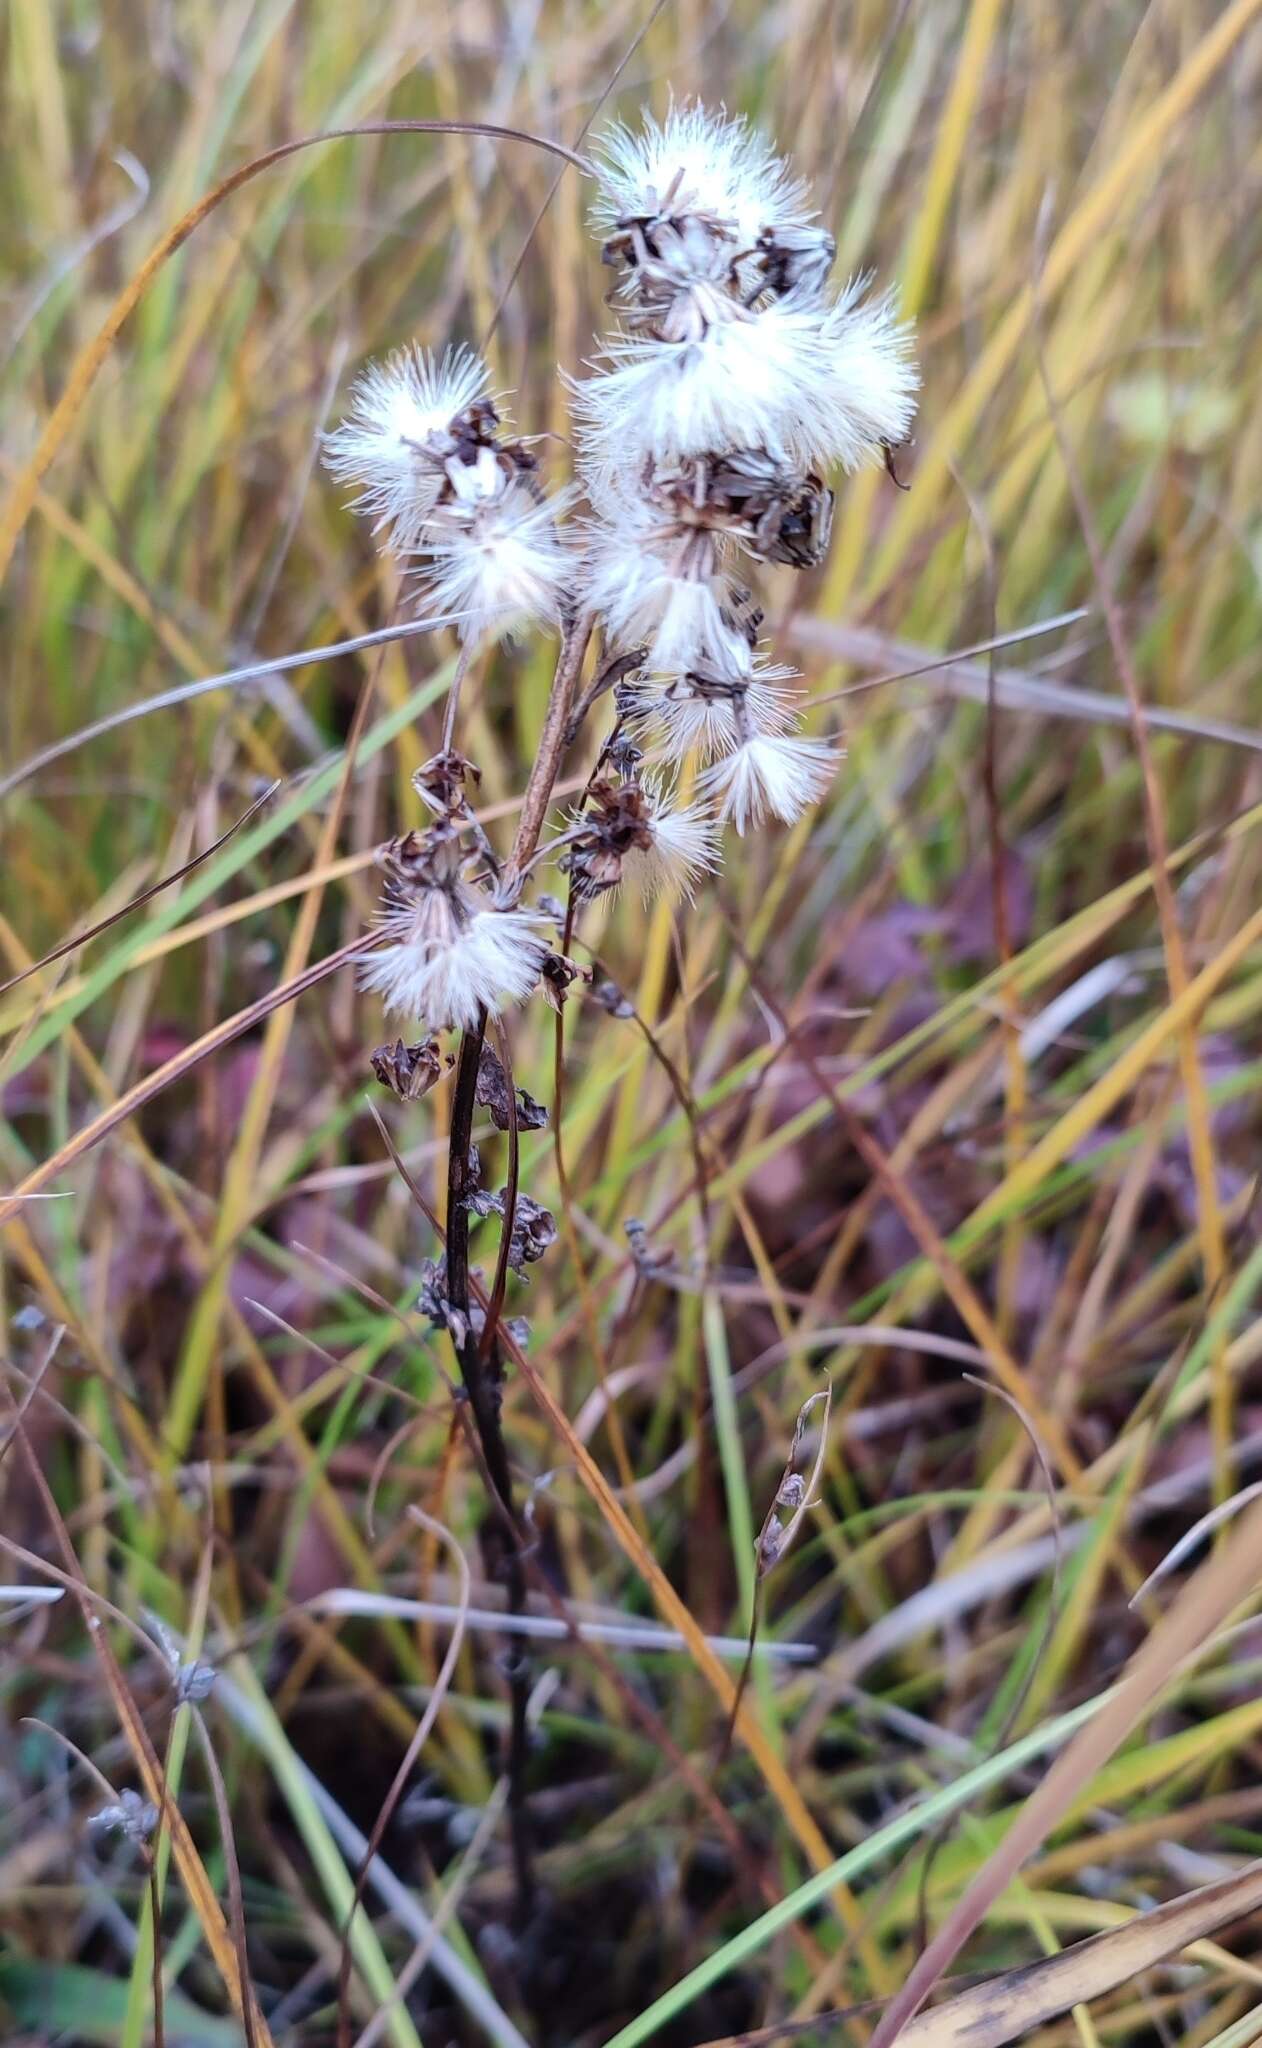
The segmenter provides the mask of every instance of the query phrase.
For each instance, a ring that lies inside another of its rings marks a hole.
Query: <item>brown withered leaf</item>
[[[492,1121],[499,1130],[506,1131],[512,1127],[512,1104],[507,1076],[503,1064],[491,1048],[484,1044],[481,1054],[475,1092],[476,1103],[489,1110]],[[548,1110],[521,1087],[516,1088],[518,1130],[537,1130],[547,1127]]]

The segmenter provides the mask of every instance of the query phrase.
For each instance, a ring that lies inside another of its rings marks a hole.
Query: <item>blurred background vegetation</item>
[[[436,745],[450,649],[416,638],[191,699],[82,744],[9,791],[0,816],[0,978],[8,980],[210,848],[276,778],[269,803],[183,880],[0,997],[0,1181],[57,1168],[3,1226],[5,1580],[48,1586],[43,1559],[91,1590],[0,1614],[0,2005],[14,2041],[149,2041],[156,1909],[168,2042],[230,2043],[246,1974],[256,2042],[334,2040],[339,1946],[360,1853],[428,1700],[436,1708],[352,1943],[348,2039],[701,2042],[797,2020],[796,2039],[860,2040],[1044,1769],[985,1765],[1108,1685],[1208,1547],[1199,1536],[1136,1606],[1131,1596],[1207,1512],[1252,1483],[1262,1449],[1256,1186],[1262,999],[1259,582],[1262,5],[1256,0],[900,0],[613,0],[11,0],[3,19],[3,490],[21,521],[4,586],[0,770],[175,685],[382,626],[399,594],[319,467],[319,437],[366,354],[483,336],[519,430],[542,432],[550,476],[567,474],[566,391],[609,319],[581,178],[526,144],[418,134],[338,140],[279,162],[222,203],[157,273],[87,381],[74,368],[150,249],[220,177],[288,137],[385,118],[482,119],[560,138],[690,93],[751,115],[812,180],[844,274],[872,267],[917,321],[924,386],[915,446],[843,488],[829,564],[775,589],[767,626],[849,755],[828,802],[799,828],[731,845],[722,878],[688,915],[597,908],[583,935],[635,1015],[567,1006],[563,1198],[550,1130],[523,1136],[523,1186],[558,1213],[562,1238],[510,1297],[553,1411],[519,1371],[505,1399],[540,1616],[558,1595],[615,1639],[538,1641],[529,1802],[540,1888],[528,1914],[515,1897],[504,1810],[505,1638],[480,1622],[443,1672],[465,1553],[475,1609],[499,1603],[476,1562],[486,1495],[452,1411],[449,1347],[414,1313],[421,1265],[440,1245],[382,1141],[380,1114],[423,1202],[442,1212],[447,1089],[399,1104],[369,1074],[381,1016],[343,971],[201,1060],[187,1048],[362,931],[376,901],[372,848],[418,816],[409,777]],[[1135,1734],[1067,1800],[1035,1862],[996,1899],[957,1967],[991,1978],[1238,1868],[1259,1850],[1262,1639],[1247,1597],[1227,1633],[1171,1676]],[[1037,2019],[1047,2043],[1251,2041],[1262,1966],[1256,1922]],[[831,1383],[832,1418],[804,1534],[762,1590],[762,1635],[739,1731],[697,1631],[745,1641],[757,1530],[776,1493],[802,1402]],[[542,717],[554,647],[499,654],[471,711],[490,832],[504,835]],[[167,1817],[147,1848],[92,1827],[103,1784],[32,1715],[88,1754],[117,1798],[168,1777]],[[515,1077],[555,1110],[554,1022],[541,1003],[511,1021]],[[200,1702],[125,1625],[149,1615],[221,1673]],[[679,1617],[676,1649],[627,1645],[617,1631]],[[175,1077],[111,1123],[113,1107],[171,1060]],[[354,772],[339,802],[350,723],[370,683]],[[449,1617],[382,1614],[380,1595],[427,1600]],[[844,1883],[801,1898],[811,1872],[849,1855]],[[1035,2036],[1004,1992],[996,2040]],[[655,1271],[632,1261],[627,1219],[643,1219]],[[942,1793],[981,1774],[945,1833]],[[501,1178],[504,1138],[477,1133]]]

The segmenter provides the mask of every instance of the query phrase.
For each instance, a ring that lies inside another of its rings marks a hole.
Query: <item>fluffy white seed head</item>
[[[647,778],[642,785],[648,801],[650,845],[646,848],[634,847],[624,856],[624,877],[639,886],[646,903],[660,896],[691,899],[698,881],[721,864],[714,818],[700,803],[672,808],[671,796]]]
[[[609,640],[616,647],[647,646],[649,666],[668,671],[723,658],[731,634],[720,610],[726,587],[721,571],[723,548],[719,536],[680,524],[641,498],[617,501],[607,522],[594,529],[588,557],[586,600],[603,620]]]
[[[752,734],[699,778],[699,791],[720,800],[719,818],[732,822],[741,835],[770,813],[786,823],[792,823],[823,794],[834,774],[838,756],[828,742],[782,734]]]
[[[500,911],[487,907],[469,910],[466,902],[453,909],[449,891],[425,890],[415,903],[391,905],[378,927],[390,942],[367,958],[360,971],[361,987],[382,994],[387,1012],[404,1012],[428,1029],[474,1027],[481,1007],[495,1013],[506,1003],[524,1000],[536,984],[547,949],[537,930],[543,920],[531,911]]]
[[[626,220],[691,217],[721,227],[736,249],[750,249],[764,228],[807,223],[811,217],[806,190],[764,138],[744,121],[693,103],[672,107],[661,126],[649,116],[638,132],[619,125],[606,131],[595,146],[600,191],[591,212],[594,228],[603,237]]]
[[[471,479],[465,494],[449,505],[440,506],[426,525],[418,554],[422,564],[417,578],[428,604],[463,617],[461,636],[471,640],[490,630],[507,637],[526,625],[547,625],[557,621],[574,569],[555,521],[564,499],[540,500],[520,480],[506,481],[498,470],[498,489],[477,493],[477,465],[463,473]]]
[[[794,452],[808,460],[839,464],[848,471],[880,459],[884,450],[905,440],[913,419],[920,379],[912,353],[913,329],[899,320],[892,292],[862,303],[866,279],[853,280],[824,317],[826,369],[816,410],[805,420],[805,433]]]
[[[904,440],[913,418],[919,378],[911,352],[911,330],[899,322],[891,295],[861,304],[864,281],[849,285],[835,305],[777,299],[754,311],[736,307],[696,339],[674,342],[626,335],[606,349],[610,367],[575,386],[575,410],[585,431],[583,462],[595,490],[616,488],[650,463],[666,464],[753,447],[802,466],[840,464],[849,470],[881,458],[885,447]]]
[[[774,456],[794,451],[806,441],[806,427],[827,388],[829,362],[824,317],[817,309],[776,301],[754,312],[732,302],[729,314],[711,325],[700,339],[675,342],[629,336],[613,341],[606,350],[611,367],[575,385],[575,409],[585,430],[584,465],[596,489],[615,487],[649,463],[667,464],[737,449],[762,448]]]
[[[325,437],[324,460],[335,479],[355,488],[354,506],[388,534],[390,545],[400,552],[413,546],[444,485],[443,459],[450,449],[450,423],[486,394],[489,382],[488,369],[468,347],[448,348],[439,359],[414,345],[366,368],[352,386],[346,420]]]
[[[630,698],[630,714],[647,721],[653,759],[676,763],[696,751],[708,760],[732,752],[746,733],[775,734],[787,731],[793,720],[796,694],[783,686],[796,678],[796,671],[778,664],[752,661],[745,644],[733,637],[730,644],[731,662],[708,670],[697,669],[678,676],[641,685]]]

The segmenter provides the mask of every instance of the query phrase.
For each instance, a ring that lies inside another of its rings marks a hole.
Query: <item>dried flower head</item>
[[[459,1350],[471,1335],[481,1339],[486,1327],[486,1311],[480,1301],[471,1299],[467,1312],[453,1305],[449,1294],[446,1257],[439,1259],[423,1258],[420,1263],[421,1282],[416,1303],[418,1311],[428,1319],[435,1330],[446,1330]],[[501,1318],[498,1328],[523,1350],[529,1341],[530,1327],[526,1317]],[[473,1269],[475,1277],[481,1278],[480,1269]]]
[[[159,1814],[156,1805],[131,1788],[124,1788],[117,1801],[106,1805],[90,1816],[88,1824],[94,1832],[120,1834],[133,1843],[140,1844],[146,1843],[158,1825]]]
[[[449,813],[464,816],[467,810],[465,788],[466,782],[481,783],[481,770],[467,757],[456,748],[447,748],[426,761],[413,773],[412,786],[432,810],[441,815]]]
[[[620,271],[615,296],[625,329],[606,346],[604,365],[576,390],[576,408],[585,428],[584,469],[598,488],[616,487],[630,468],[750,451],[800,468],[835,462],[849,468],[877,459],[907,435],[917,382],[908,332],[899,325],[888,296],[863,305],[867,279],[855,280],[831,303],[826,286],[835,251],[831,235],[814,221],[803,189],[768,145],[747,127],[694,105],[672,110],[662,127],[649,119],[639,135],[617,128],[605,138],[594,224],[605,236],[603,259]]]
[[[553,1213],[519,1188],[514,1199],[512,1226],[506,1260],[509,1269],[526,1280],[525,1267],[541,1259],[557,1238],[557,1227]],[[467,1206],[481,1218],[494,1214],[504,1218],[508,1206],[506,1189],[498,1193],[478,1188],[467,1199]]]
[[[650,667],[675,671],[703,663],[727,665],[740,656],[733,639],[743,637],[740,593],[726,572],[733,546],[757,559],[807,568],[821,561],[831,532],[833,495],[813,472],[801,471],[757,449],[694,457],[674,465],[647,466],[638,494],[610,496],[591,539],[586,599],[603,620],[610,642],[616,646],[643,645]]]
[[[574,570],[556,524],[557,513],[568,500],[542,498],[528,483],[509,476],[497,462],[458,471],[458,488],[435,507],[412,554],[418,565],[415,584],[436,611],[460,617],[462,638],[476,639],[493,627],[509,638],[525,625],[545,626],[555,623],[561,615]]]
[[[732,629],[723,613],[727,584],[722,574],[723,543],[721,534],[648,499],[616,500],[609,508],[608,521],[594,530],[589,559],[588,601],[602,619],[613,646],[643,645],[650,666],[670,670],[696,661],[721,659]]]
[[[451,830],[437,826],[394,842],[386,855],[387,891],[378,929],[387,943],[366,958],[359,973],[362,987],[382,993],[387,1011],[404,1011],[431,1028],[475,1026],[481,1011],[497,1012],[502,1003],[524,1000],[538,980],[547,949],[537,933],[542,920],[532,911],[502,909],[467,876],[474,859]]]
[[[762,286],[778,298],[793,295],[800,300],[819,298],[823,293],[836,252],[834,237],[821,227],[785,221],[763,229],[757,238],[758,268]]]
[[[325,438],[325,462],[336,479],[357,488],[354,506],[387,532],[391,546],[401,552],[415,546],[424,522],[445,486],[447,462],[455,458],[473,423],[495,413],[485,400],[490,377],[486,367],[468,347],[448,348],[439,359],[414,345],[364,369],[352,387],[348,417]]]
[[[439,363],[415,347],[367,368],[353,388],[349,418],[326,439],[326,462],[336,476],[358,486],[357,508],[373,517],[393,551],[425,565],[415,584],[439,609],[459,616],[464,638],[478,637],[492,627],[506,635],[524,623],[548,624],[560,616],[568,578],[568,557],[555,523],[565,499],[546,501],[537,485],[537,460],[526,443],[501,434],[498,408],[486,394],[490,377],[484,364],[467,349],[448,350]]]
[[[616,236],[636,227],[651,237],[658,224],[694,220],[741,252],[753,249],[762,230],[806,225],[811,217],[805,188],[763,138],[742,119],[712,112],[695,102],[672,107],[662,125],[647,117],[638,132],[619,125],[607,129],[597,144],[598,197],[592,209],[593,225],[605,236]]]
[[[547,1128],[548,1110],[519,1085],[511,1091],[505,1068],[491,1048],[484,1044],[481,1050],[475,1096],[477,1103],[488,1109],[493,1123],[498,1130],[509,1131],[515,1118],[519,1131]]]
[[[443,1066],[437,1041],[431,1037],[417,1044],[406,1045],[401,1038],[376,1048],[370,1056],[370,1064],[377,1080],[404,1102],[420,1100],[442,1078]]]
[[[730,649],[731,658],[723,664],[696,664],[677,677],[640,686],[627,701],[628,714],[647,721],[656,757],[675,762],[698,750],[708,759],[732,751],[749,732],[773,734],[786,730],[793,720],[795,696],[783,686],[797,678],[797,670],[753,658],[742,642]]]
[[[699,880],[719,867],[718,835],[713,817],[701,804],[676,805],[657,783],[646,777],[641,784],[648,807],[648,845],[637,843],[629,850],[624,863],[624,878],[638,886],[646,903],[659,897],[691,899]]]
[[[831,530],[834,495],[813,472],[799,470],[755,448],[695,459],[673,470],[657,471],[647,489],[655,504],[670,506],[679,523],[732,537],[754,559],[805,568],[817,565],[826,553]]]
[[[796,735],[751,733],[731,752],[704,773],[698,787],[706,794],[720,799],[719,818],[731,821],[741,835],[769,814],[791,824],[824,793],[836,769],[838,754],[829,743]]]
[[[600,896],[628,878],[638,884],[646,901],[658,895],[690,895],[699,877],[719,864],[713,822],[700,805],[673,808],[660,787],[651,781],[601,779],[592,784],[571,848],[561,863],[571,875],[576,893],[582,900]]]

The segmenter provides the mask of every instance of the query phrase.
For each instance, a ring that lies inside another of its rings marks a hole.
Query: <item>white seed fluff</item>
[[[818,405],[804,418],[803,429],[793,443],[795,453],[812,462],[837,463],[849,471],[880,458],[884,450],[905,440],[915,413],[919,375],[911,353],[913,336],[911,326],[899,321],[892,292],[861,304],[866,279],[853,280],[823,318],[827,368],[820,385]]]
[[[612,646],[646,645],[649,666],[668,671],[723,658],[731,635],[720,610],[726,583],[719,572],[722,546],[711,534],[677,525],[643,500],[618,501],[609,523],[596,528],[588,557],[587,601],[602,619]]]
[[[429,1029],[474,1027],[482,1007],[496,1014],[504,1003],[525,1000],[538,979],[547,949],[536,928],[544,921],[535,912],[480,910],[441,936],[435,933],[424,908],[401,905],[387,910],[378,928],[393,941],[366,958],[360,971],[361,987],[382,994],[387,1012],[403,1012]]]
[[[540,500],[520,481],[505,482],[497,469],[498,493],[478,498],[471,491],[451,506],[440,506],[423,531],[418,583],[437,610],[463,615],[462,637],[473,640],[491,628],[506,637],[528,624],[540,626],[556,622],[574,568],[554,521],[563,499]],[[472,478],[473,468],[455,472]]]
[[[725,229],[736,248],[749,249],[763,228],[804,224],[812,218],[805,186],[794,177],[766,140],[744,121],[693,103],[671,108],[663,124],[647,117],[638,132],[619,125],[607,130],[595,145],[600,192],[592,210],[593,226],[605,236],[623,220],[692,216]]]
[[[731,662],[727,672],[739,680],[739,694],[716,691],[702,676],[684,674],[664,683],[642,685],[632,701],[632,712],[649,724],[653,758],[676,763],[697,750],[708,760],[732,752],[747,733],[776,735],[787,730],[793,721],[796,693],[782,687],[797,676],[796,670],[776,664],[751,662],[746,646],[733,636],[730,642]]]
[[[799,736],[754,734],[705,772],[697,785],[702,794],[720,798],[719,818],[733,823],[739,835],[758,823],[769,813],[790,824],[824,793],[836,769],[838,754],[829,743]]]
[[[731,316],[718,320],[697,340],[665,341],[627,336],[610,342],[606,353],[613,367],[576,385],[575,408],[586,429],[585,466],[597,487],[640,470],[646,462],[667,463],[739,449],[760,448],[774,455],[797,449],[811,438],[809,425],[829,391],[830,357],[821,312],[777,301],[754,313],[732,304]]]
[[[324,460],[334,477],[357,490],[353,505],[388,533],[390,544],[400,553],[413,545],[443,486],[442,455],[451,421],[487,392],[489,373],[479,358],[467,347],[448,348],[439,359],[415,345],[367,367],[352,385],[347,418],[324,438]]]
[[[661,895],[672,900],[684,895],[689,901],[700,878],[720,865],[717,833],[713,816],[699,803],[671,809],[670,798],[647,779],[643,785],[651,810],[650,830],[652,843],[649,848],[632,848],[624,857],[623,876],[639,886],[646,903]]]

